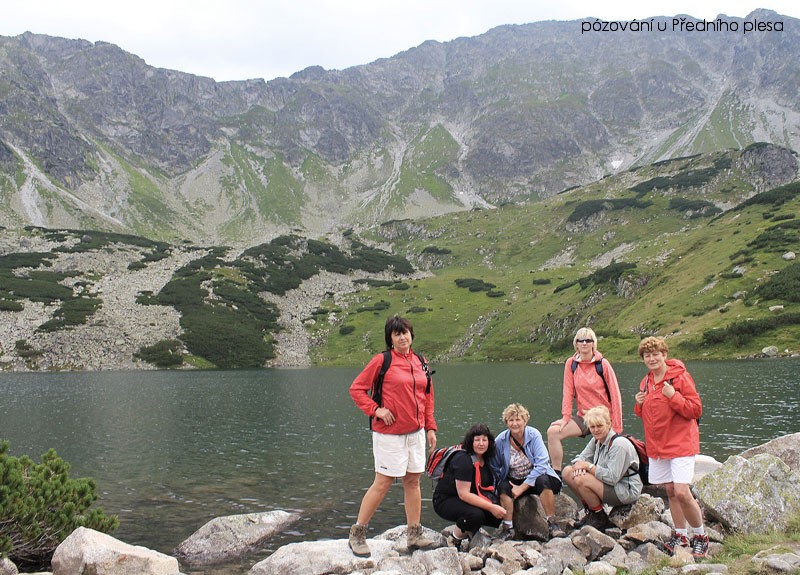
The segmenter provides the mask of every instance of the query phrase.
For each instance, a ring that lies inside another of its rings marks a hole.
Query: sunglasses
[[[591,339],[576,339],[577,343],[593,343],[593,340]]]

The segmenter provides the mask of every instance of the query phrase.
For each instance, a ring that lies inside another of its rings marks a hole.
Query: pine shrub
[[[61,459],[53,449],[48,450],[42,457],[41,463],[35,463],[29,456],[13,457],[8,454],[9,445],[8,441],[0,441],[0,553],[5,554],[20,567],[42,567],[48,564],[57,546],[75,529],[81,526],[108,534],[119,526],[119,519],[115,516],[108,516],[99,508],[89,509],[97,499],[95,481],[90,478],[69,478],[70,465]]]

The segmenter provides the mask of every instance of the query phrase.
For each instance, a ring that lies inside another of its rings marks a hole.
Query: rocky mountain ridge
[[[745,34],[674,31],[642,33],[581,33],[581,22],[547,22],[495,28],[482,35],[444,43],[428,42],[395,56],[337,72],[311,67],[285,79],[223,82],[154,67],[113,45],[27,34],[0,40],[0,191],[6,200],[0,210],[0,224],[110,230],[177,242],[185,240],[209,244],[254,245],[294,229],[315,237],[351,228],[362,229],[390,219],[412,218],[542,198],[633,166],[678,156],[765,141],[800,149],[800,105],[798,101],[799,21],[763,9],[733,21],[781,21],[782,31]]]
[[[79,230],[0,229],[0,370],[144,369],[159,365],[165,354],[145,359],[143,351],[163,344],[167,349],[166,367],[225,367],[351,365],[381,348],[383,317],[398,312],[426,323],[426,353],[432,361],[551,360],[580,325],[594,325],[603,338],[603,350],[621,355],[644,334],[666,334],[695,342],[680,355],[697,359],[710,351],[697,347],[706,332],[728,329],[730,323],[770,320],[766,336],[743,348],[726,349],[722,357],[738,356],[771,345],[784,354],[796,353],[797,298],[790,288],[769,296],[758,291],[783,276],[790,286],[800,230],[796,215],[800,199],[797,153],[764,143],[739,151],[701,155],[661,163],[608,178],[537,203],[415,220],[394,220],[372,231],[370,239],[388,250],[368,247],[350,231],[331,243],[288,236],[248,249],[155,242],[138,237]]]

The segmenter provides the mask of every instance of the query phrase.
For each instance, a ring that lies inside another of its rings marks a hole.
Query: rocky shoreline
[[[693,489],[704,511],[711,543],[708,558],[696,563],[689,550],[680,548],[670,556],[662,544],[672,533],[671,518],[663,498],[650,488],[635,505],[611,510],[610,517],[613,526],[602,532],[590,526],[575,526],[582,513],[575,501],[562,492],[557,498],[556,513],[568,536],[548,540],[546,521],[537,497],[524,498],[525,507],[518,509],[526,539],[502,541],[483,529],[463,548],[454,547],[447,528],[441,533],[425,529],[426,536],[436,542],[430,548],[411,551],[406,547],[405,526],[395,527],[368,539],[372,556],[364,558],[353,556],[346,539],[307,541],[285,545],[248,569],[245,565],[246,557],[274,535],[289,528],[301,516],[282,511],[217,518],[205,525],[177,548],[172,556],[125,544],[107,535],[79,527],[58,547],[52,561],[52,575],[78,575],[92,573],[115,575],[178,575],[182,573],[201,573],[215,565],[239,563],[241,575],[321,575],[376,574],[387,575],[570,575],[578,571],[590,575],[614,575],[620,570],[635,574],[658,565],[662,574],[727,573],[728,566],[714,562],[728,533],[754,534],[785,530],[800,513],[800,433],[794,433],[746,451],[721,463],[700,457]],[[796,573],[800,568],[800,545],[763,551],[750,559],[756,569],[767,569],[776,573]],[[14,575],[19,571],[7,558],[0,563],[0,575]]]

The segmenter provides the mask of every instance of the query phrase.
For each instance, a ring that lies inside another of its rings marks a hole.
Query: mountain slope
[[[683,358],[751,356],[774,344],[783,353],[800,353],[799,265],[790,255],[800,250],[798,159],[794,152],[768,144],[754,144],[745,149],[688,156],[633,169],[531,204],[470,211],[424,219],[389,221],[360,236],[349,230],[328,242],[287,235],[247,249],[174,245],[133,236],[36,228],[0,231],[0,366],[5,369],[102,369],[182,366],[254,367],[260,365],[358,365],[383,346],[383,322],[392,312],[409,316],[417,326],[418,346],[434,361],[561,360],[569,351],[572,334],[583,325],[592,325],[602,339],[602,350],[618,360],[635,360],[635,348],[643,334],[665,335]],[[368,246],[379,242],[389,251]]]
[[[151,66],[113,45],[27,34],[0,40],[0,190],[0,226],[92,227],[162,240],[253,246],[296,228],[314,237],[354,227],[362,230],[385,220],[426,216],[538,199],[631,167],[680,156],[767,141],[794,149],[800,147],[800,28],[797,20],[760,9],[744,19],[727,19],[741,26],[744,20],[781,21],[784,31],[745,34],[672,31],[670,18],[653,20],[670,24],[668,32],[581,34],[581,22],[548,22],[496,28],[480,36],[444,43],[428,42],[393,57],[336,72],[314,67],[274,81],[221,82]]]

